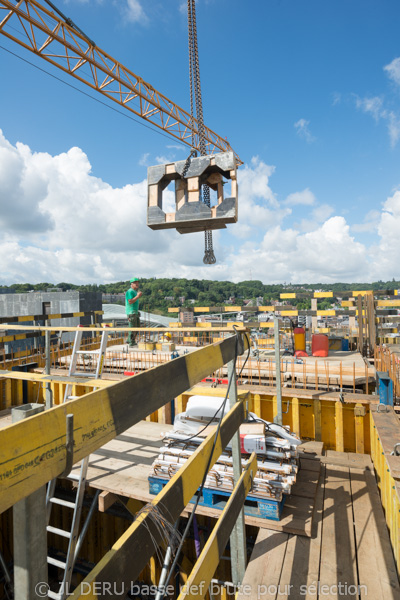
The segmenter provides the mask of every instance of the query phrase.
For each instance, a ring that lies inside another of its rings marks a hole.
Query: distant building
[[[0,294],[0,315],[1,319],[10,318],[11,323],[0,326],[10,335],[17,330],[12,329],[13,322],[17,324],[17,321],[11,321],[11,317],[28,316],[37,317],[34,321],[23,321],[23,325],[41,325],[50,324],[56,326],[67,326],[90,325],[92,320],[90,315],[77,317],[72,317],[72,313],[84,312],[88,313],[102,310],[101,292],[89,292],[71,291],[69,292],[43,292],[16,294]],[[13,341],[4,343],[4,351],[8,353],[44,345],[44,335],[32,338]],[[63,318],[47,320],[44,315],[71,315]],[[63,334],[63,341],[70,341],[74,336],[73,332]],[[97,315],[97,322],[101,322],[101,315]]]
[[[179,315],[179,319],[181,323],[190,324],[194,324],[195,320],[194,315],[194,310],[191,308],[185,308],[180,310]]]
[[[109,304],[118,303],[124,303],[125,301],[125,293],[115,293],[113,294],[109,293],[103,293],[102,296],[102,303],[106,304],[111,303]]]

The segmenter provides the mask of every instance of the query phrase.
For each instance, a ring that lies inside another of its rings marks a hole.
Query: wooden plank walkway
[[[331,459],[337,464],[329,464],[329,457],[323,457],[320,484],[317,492],[311,538],[268,530],[260,529],[244,579],[242,589],[236,600],[284,600],[340,600],[345,599],[370,600],[400,600],[400,590],[398,578],[372,465],[362,466],[362,459],[358,462],[340,455],[345,453],[330,453]]]

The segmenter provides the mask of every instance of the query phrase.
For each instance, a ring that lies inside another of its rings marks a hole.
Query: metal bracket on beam
[[[399,447],[400,449],[400,443],[396,443],[394,446],[393,451],[391,453],[392,456],[400,456],[400,452]]]
[[[67,414],[66,419],[66,465],[65,469],[60,476],[61,478],[66,477],[70,474],[73,466],[73,460],[74,438],[74,432],[73,428],[74,420],[74,414]]]

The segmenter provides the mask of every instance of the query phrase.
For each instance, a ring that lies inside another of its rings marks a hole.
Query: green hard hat
[[[130,279],[130,283],[136,282],[140,280],[138,279],[140,278],[134,277]]]

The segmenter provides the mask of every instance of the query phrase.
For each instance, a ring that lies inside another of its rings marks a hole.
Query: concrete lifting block
[[[192,158],[188,166],[186,161],[148,167],[148,196],[147,225],[154,230],[161,229],[175,229],[180,233],[186,233],[226,228],[226,224],[237,222],[238,216],[238,191],[236,173],[236,164],[233,152],[226,152],[217,154]],[[175,184],[175,212],[167,213],[163,210],[163,192],[173,180]],[[206,184],[217,193],[217,204],[209,207],[201,200],[201,187]],[[231,181],[230,197],[224,198],[224,186],[227,180]]]

